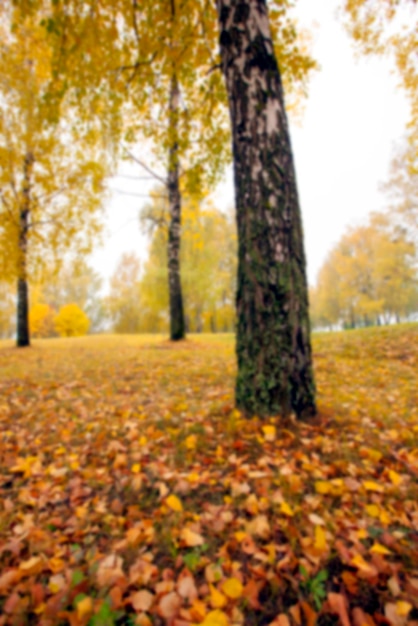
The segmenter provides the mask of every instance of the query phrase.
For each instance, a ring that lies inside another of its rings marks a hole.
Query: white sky
[[[309,281],[312,285],[327,253],[339,239],[348,225],[359,223],[370,211],[384,208],[385,198],[379,191],[379,183],[383,182],[388,171],[393,143],[403,134],[408,117],[408,107],[402,92],[397,86],[397,78],[391,74],[389,63],[384,59],[362,57],[356,60],[350,39],[335,16],[335,0],[298,0],[296,12],[301,25],[313,32],[313,55],[322,68],[311,79],[302,126],[291,126],[291,131],[304,225]],[[106,206],[106,230],[103,247],[92,254],[91,263],[106,279],[111,276],[122,253],[133,251],[142,258],[146,257],[147,241],[140,231],[138,218],[139,208],[147,199],[114,192]],[[111,180],[110,188],[146,195],[155,182],[148,180],[137,181],[120,177]],[[233,204],[232,174],[230,168],[214,196],[221,209]],[[119,171],[132,176],[146,176],[146,172],[124,162]],[[135,153],[141,155],[139,146]]]

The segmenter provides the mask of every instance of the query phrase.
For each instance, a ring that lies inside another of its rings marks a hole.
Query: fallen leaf
[[[215,610],[208,613],[203,621],[200,626],[229,626],[230,623],[227,615],[223,612],[219,610]]]
[[[187,547],[195,547],[203,544],[205,539],[199,534],[186,527],[181,531],[180,536],[181,540],[184,542]]]
[[[392,553],[391,551],[381,544],[376,542],[370,549],[370,552],[373,553],[384,555],[391,555]]]
[[[215,609],[224,607],[227,602],[225,595],[220,592],[216,587],[211,584],[210,587],[210,602],[211,606]]]
[[[319,526],[315,526],[315,537],[314,546],[317,550],[322,552],[326,550],[327,548],[327,544],[325,532],[322,527],[318,525]]]
[[[243,586],[240,580],[236,578],[230,578],[225,581],[222,586],[222,589],[226,596],[232,599],[236,599],[242,596],[243,590]]]
[[[148,611],[151,607],[154,601],[155,597],[149,590],[143,589],[131,595],[129,599],[134,609],[138,612],[144,612]]]
[[[183,511],[183,507],[181,501],[176,495],[172,494],[167,497],[165,502],[169,508],[176,512],[180,512]]]
[[[91,597],[85,597],[79,601],[76,606],[77,616],[79,619],[83,619],[88,616],[93,612],[93,601]]]
[[[170,619],[174,617],[178,614],[181,604],[181,600],[178,594],[173,591],[161,597],[159,601],[158,608],[158,612],[160,616],[165,618]]]
[[[346,599],[342,594],[330,592],[327,596],[328,603],[330,608],[330,611],[338,615],[341,622],[342,626],[351,626],[351,625],[347,610],[347,603]]]

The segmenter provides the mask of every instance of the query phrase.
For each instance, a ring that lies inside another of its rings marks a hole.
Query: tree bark
[[[236,405],[247,415],[289,415],[293,410],[300,419],[315,415],[315,389],[312,365],[305,258],[302,227],[296,180],[280,75],[273,49],[265,0],[217,0],[222,64],[228,94],[232,133],[238,236],[237,345],[238,371],[236,385]]]
[[[17,336],[16,343],[17,347],[26,347],[30,345],[29,319],[29,299],[28,294],[27,261],[28,235],[30,207],[30,187],[31,171],[34,159],[32,153],[28,152],[25,157],[24,161],[23,172],[22,203],[19,215],[18,268],[17,291]]]
[[[170,339],[175,341],[185,338],[185,327],[180,268],[181,217],[181,198],[179,180],[179,166],[177,132],[177,122],[179,91],[176,75],[173,74],[170,90],[170,137],[171,145],[169,153],[168,190],[169,210],[168,255],[169,302],[170,310]]]

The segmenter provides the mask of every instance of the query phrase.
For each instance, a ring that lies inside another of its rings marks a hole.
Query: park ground
[[[10,342],[0,342],[0,625],[91,626],[123,625],[222,626],[232,625],[319,626],[418,625],[418,324],[313,335],[319,414],[310,424],[243,418],[233,405],[235,365],[232,335],[193,336],[177,345],[155,336],[91,336],[86,338],[37,340],[30,349],[16,350]]]

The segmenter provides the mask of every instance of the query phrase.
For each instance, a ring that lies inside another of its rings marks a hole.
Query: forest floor
[[[107,336],[35,341],[31,349],[18,350],[6,342],[0,343],[0,625],[91,626],[125,625],[222,626],[232,625],[319,626],[418,625],[418,324],[313,336],[319,415],[312,423],[247,420],[232,406],[235,368],[233,336],[193,336],[176,346],[157,336]]]

